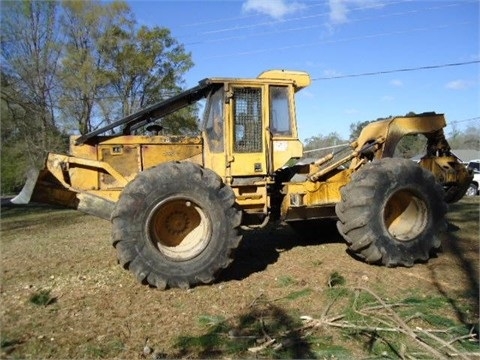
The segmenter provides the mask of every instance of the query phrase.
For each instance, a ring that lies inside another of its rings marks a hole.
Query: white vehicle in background
[[[468,163],[467,168],[471,169],[473,172],[474,177],[473,178],[471,183],[465,194],[465,196],[472,196],[479,195],[480,173],[480,159],[474,159],[476,160],[472,160]]]

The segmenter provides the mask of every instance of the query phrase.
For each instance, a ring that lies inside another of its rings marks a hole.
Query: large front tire
[[[366,165],[353,175],[350,182],[341,189],[342,199],[336,206],[336,212],[338,217],[337,228],[348,244],[351,251],[369,263],[380,263],[387,266],[411,266],[417,261],[426,261],[430,256],[431,251],[440,247],[442,234],[446,229],[445,213],[447,209],[442,188],[431,173],[409,160],[392,158],[385,158]]]
[[[224,185],[220,177],[212,171],[188,162],[171,162],[143,171],[124,188],[112,216],[113,232],[112,240],[120,263],[135,274],[139,281],[163,289],[169,287],[187,288],[196,284],[212,282],[219,271],[231,264],[233,252],[238,246],[241,239],[239,228],[241,221],[241,211],[236,208],[234,194],[231,188]]]

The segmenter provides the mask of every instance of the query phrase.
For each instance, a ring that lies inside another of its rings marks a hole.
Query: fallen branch
[[[480,353],[463,353],[456,349],[452,344],[458,341],[475,337],[473,333],[455,338],[449,341],[443,340],[434,334],[448,334],[450,329],[423,329],[419,327],[413,328],[408,325],[407,322],[422,315],[417,313],[412,317],[406,320],[401,318],[394,310],[395,307],[408,306],[412,305],[402,303],[388,304],[370,289],[362,287],[355,287],[356,295],[358,299],[358,292],[363,291],[369,293],[379,305],[369,305],[360,309],[355,308],[357,303],[355,298],[354,305],[354,311],[363,317],[369,319],[374,319],[376,323],[372,326],[365,322],[361,324],[352,323],[344,320],[347,314],[339,314],[327,316],[338,297],[329,302],[323,310],[320,319],[316,319],[305,315],[300,317],[304,324],[297,328],[286,331],[281,334],[276,334],[277,339],[271,337],[266,331],[263,323],[263,319],[260,319],[261,328],[265,342],[258,346],[247,348],[250,353],[258,353],[270,347],[276,351],[286,345],[280,341],[277,342],[278,336],[283,337],[295,332],[300,333],[302,338],[309,336],[316,329],[322,327],[330,327],[347,329],[371,334],[380,333],[400,333],[415,341],[435,359],[447,360],[452,357],[457,357],[463,360],[467,360],[473,356],[480,357]],[[406,353],[406,348],[403,343],[397,354],[403,359],[415,359],[416,355]],[[431,345],[419,336],[426,337],[436,343]],[[371,311],[386,310],[380,312],[381,316],[374,316]],[[250,306],[253,306],[260,298],[258,296]]]
[[[475,339],[475,334],[471,333],[470,334],[462,336],[457,337],[449,341],[448,344],[452,344],[458,341],[468,339]]]
[[[257,353],[262,351],[271,345],[277,340],[274,339],[270,339],[272,340],[267,341],[261,345],[259,346],[248,348],[248,351],[253,353]]]
[[[448,343],[436,336],[420,328],[417,328],[418,331],[433,339],[443,345],[441,346],[443,347],[447,347],[450,351],[457,352],[457,348],[456,350],[452,345]],[[468,360],[468,358],[464,356],[460,353],[456,354],[456,355],[465,360]]]
[[[404,321],[396,312],[389,308],[383,300],[379,296],[369,289],[361,287],[357,287],[356,289],[368,292],[371,295],[382,305],[385,305],[385,309],[389,311],[394,319],[400,327],[401,332],[407,335],[418,343],[438,359],[448,360],[448,358],[438,351],[429,345],[420,338],[417,335]]]

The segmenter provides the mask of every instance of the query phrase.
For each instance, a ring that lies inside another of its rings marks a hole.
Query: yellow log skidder
[[[259,228],[271,221],[286,221],[296,230],[308,226],[321,238],[322,229],[315,220],[336,218],[339,232],[347,242],[350,251],[367,262],[393,266],[412,266],[415,262],[428,260],[432,252],[439,247],[446,228],[447,203],[457,201],[463,196],[473,177],[452,153],[443,133],[446,123],[443,115],[434,113],[395,117],[371,123],[363,129],[357,140],[341,150],[318,159],[303,159],[303,146],[298,137],[294,95],[312,82],[308,73],[296,71],[269,70],[252,79],[228,78],[206,78],[193,88],[85,135],[71,137],[69,155],[49,153],[43,170],[30,176],[22,192],[11,201],[18,203],[33,201],[64,205],[112,221],[112,242],[121,265],[133,272],[139,281],[163,289],[170,287],[184,288],[213,281],[220,271],[229,265],[242,237],[241,228]],[[201,136],[134,135],[139,128],[148,126],[158,131],[163,117],[200,100],[206,100]],[[393,157],[395,148],[403,136],[422,133],[426,139],[426,153],[419,162]],[[115,136],[105,134],[119,128]]]

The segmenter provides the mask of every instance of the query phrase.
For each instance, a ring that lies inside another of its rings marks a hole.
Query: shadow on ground
[[[438,291],[447,299],[457,315],[457,319],[466,326],[468,330],[475,333],[477,340],[479,339],[479,333],[478,310],[480,306],[479,300],[480,296],[479,283],[478,252],[478,239],[473,241],[461,238],[460,230],[465,229],[467,224],[478,222],[480,212],[478,202],[462,202],[462,204],[457,203],[450,205],[450,211],[456,211],[461,207],[461,216],[455,217],[453,223],[449,221],[448,230],[448,238],[442,243],[442,252],[453,257],[460,266],[463,271],[467,284],[468,290],[461,297],[468,299],[472,304],[473,309],[477,309],[477,314],[472,322],[472,315],[467,313],[466,309],[461,302],[459,295],[451,292],[442,285],[442,280],[434,267],[429,265],[432,280]],[[468,256],[474,252],[475,256]]]
[[[178,352],[172,355],[162,354],[167,358],[221,358],[233,353],[237,358],[241,353],[249,358],[255,358],[257,353],[261,352],[262,358],[266,358],[313,359],[317,358],[316,354],[304,333],[301,322],[290,317],[285,310],[269,301],[264,297],[259,297],[251,305],[246,312],[236,317],[228,319],[221,317],[202,317],[202,323],[209,329],[199,336],[182,336],[178,338],[175,346]]]
[[[313,230],[310,226],[307,233],[302,231],[295,230],[287,224],[272,225],[260,230],[245,231],[243,239],[235,254],[233,263],[225,270],[220,275],[216,282],[224,282],[234,280],[242,280],[257,272],[265,270],[269,265],[273,264],[278,260],[280,253],[287,251],[300,246],[316,246],[323,244],[344,243],[343,239],[336,229],[335,221],[329,220],[324,220],[316,223]]]

